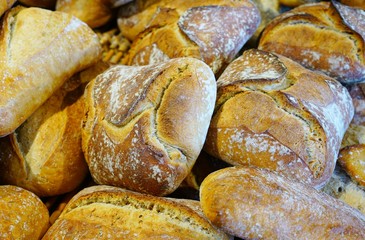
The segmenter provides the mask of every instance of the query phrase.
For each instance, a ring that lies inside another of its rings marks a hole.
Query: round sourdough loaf
[[[337,81],[323,74],[306,69],[297,63],[285,57],[258,50],[253,49],[244,52],[242,56],[238,58],[229,65],[217,81],[218,89],[217,101],[204,149],[210,154],[227,162],[234,165],[240,165],[257,166],[278,171],[282,174],[299,179],[318,188],[322,187],[331,176],[334,169],[342,138],[353,116],[354,111],[351,98],[346,88]]]
[[[224,67],[233,60],[236,55],[246,42],[254,33],[258,27],[261,19],[260,12],[254,3],[248,0],[242,0],[238,1],[230,0],[158,0],[146,1],[138,0],[133,2],[136,14],[130,14],[130,11],[121,15],[118,19],[118,25],[121,31],[132,43],[130,50],[122,62],[127,65],[144,65],[156,63],[172,58],[183,57],[195,57],[207,63],[212,69],[214,73],[220,74]]]
[[[43,238],[44,240],[51,239],[135,239],[208,239],[229,239],[228,235],[214,227],[206,218],[202,212],[199,202],[194,200],[182,200],[152,196],[138,193],[111,186],[95,186],[84,189],[74,196],[66,206],[62,213]]]
[[[49,226],[49,213],[47,208],[37,196],[31,192],[16,186],[6,185],[2,185],[0,188],[0,239],[11,239],[24,240],[35,239],[33,240],[41,239],[44,234],[47,230]]]
[[[120,65],[111,68],[89,83],[85,91],[86,112],[82,129],[82,141],[83,151],[92,176],[97,183],[124,187],[136,191],[158,195],[166,195],[174,191],[188,174],[195,162],[203,146],[213,111],[216,95],[216,81],[212,70],[202,61],[192,58],[177,58],[157,65],[137,66],[126,66]]]
[[[203,180],[200,190],[200,200],[203,212],[212,223],[226,232],[235,236],[245,239],[365,239],[365,217],[357,210],[334,198],[307,185],[279,175],[275,172],[269,170],[250,167],[231,167],[214,172]]]
[[[298,62],[308,68],[321,71],[343,83],[349,84],[357,82],[365,82],[365,17],[364,10],[357,8],[352,8],[339,3],[336,0],[331,2],[321,2],[314,4],[308,4],[300,6],[282,14],[277,17],[267,25],[261,36],[258,48],[262,50],[274,52],[290,58]]]

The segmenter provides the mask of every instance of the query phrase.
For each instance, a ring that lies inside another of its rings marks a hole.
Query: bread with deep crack
[[[343,83],[348,84],[365,81],[365,17],[364,10],[357,8],[346,6],[336,1],[330,2],[321,2],[313,4],[308,4],[300,6],[282,14],[277,17],[267,25],[261,36],[258,48],[262,50],[274,52],[290,58],[298,62],[309,69],[321,71]]]
[[[256,166],[275,170],[287,176],[294,177],[311,185],[318,188],[322,187],[331,176],[334,169],[342,138],[353,116],[354,111],[351,98],[346,88],[341,85],[338,81],[323,74],[306,69],[297,63],[285,57],[258,50],[253,49],[244,52],[242,56],[233,61],[225,70],[217,81],[218,91],[215,109],[208,133],[204,149],[210,154],[231,164],[236,165]]]
[[[118,21],[118,25],[121,31],[132,43],[130,50],[122,62],[127,65],[145,65],[165,61],[171,58],[182,57],[195,57],[207,63],[212,69],[214,73],[219,73],[234,57],[256,30],[260,22],[260,13],[255,4],[247,0],[236,1],[230,0],[195,0],[141,1],[139,0],[134,2],[136,10],[135,14],[130,15],[128,10],[128,16],[120,15]]]
[[[216,81],[212,70],[202,61],[192,58],[177,58],[160,64],[143,66],[127,66],[121,65],[112,67],[89,83],[85,91],[86,111],[83,127],[82,136],[83,151],[92,176],[97,183],[124,187],[135,191],[158,195],[166,195],[174,191],[187,175],[194,164],[203,146],[211,117],[213,112],[216,93]]]
[[[62,86],[64,82],[74,74],[97,62],[101,56],[101,48],[96,34],[86,24],[66,13],[52,11],[39,8],[25,8],[19,6],[8,11],[3,17],[1,22],[0,45],[0,120],[0,137],[9,134],[17,128],[58,89]]]
[[[365,216],[355,209],[336,199],[305,184],[279,175],[275,172],[269,170],[250,167],[232,167],[219,170],[211,174],[201,183],[200,200],[203,212],[212,223],[232,235],[245,239],[365,239]]]
[[[199,202],[192,200],[182,200],[152,196],[138,193],[115,187],[107,186],[96,186],[85,188],[72,198],[68,203],[62,213],[43,238],[44,240],[51,239],[65,238],[76,239],[92,239],[96,236],[111,239],[223,239],[229,239],[228,235],[214,227],[205,217],[201,210]]]

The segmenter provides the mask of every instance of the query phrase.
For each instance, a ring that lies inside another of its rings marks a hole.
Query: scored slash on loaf
[[[166,195],[174,191],[188,174],[195,162],[203,146],[214,107],[216,95],[216,81],[212,70],[202,61],[192,58],[177,58],[160,64],[143,66],[113,66],[88,84],[85,92],[86,110],[82,134],[82,147],[92,176],[97,183],[123,187],[140,192],[149,193],[155,195]]]

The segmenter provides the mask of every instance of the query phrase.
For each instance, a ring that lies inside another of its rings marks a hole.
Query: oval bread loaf
[[[278,175],[277,173],[269,170],[250,167],[232,167],[216,171],[203,180],[200,190],[200,199],[203,212],[214,225],[235,236],[246,239],[365,239],[365,216],[355,209],[336,199],[309,186]]]
[[[87,188],[84,189],[74,196],[66,206],[62,213],[46,234],[43,239],[92,239],[96,238],[109,239],[199,239],[229,239],[228,235],[217,229],[207,220],[202,212],[198,201],[190,200],[177,200],[159,197],[138,193],[115,187],[101,185]]]
[[[86,111],[82,132],[82,139],[83,151],[92,176],[97,183],[123,187],[140,192],[148,193],[154,195],[166,195],[174,191],[188,174],[195,162],[203,146],[213,111],[216,94],[216,81],[212,70],[202,61],[192,58],[177,58],[161,64],[142,66],[118,66],[112,67],[89,83],[85,91]]]
[[[256,166],[271,169],[290,177],[294,177],[318,188],[322,187],[331,176],[334,169],[342,138],[353,116],[354,111],[351,98],[346,88],[337,81],[323,74],[306,69],[290,59],[259,50],[252,49],[245,52],[228,66],[217,81],[218,88],[217,101],[204,149],[210,154],[231,164],[236,165]]]

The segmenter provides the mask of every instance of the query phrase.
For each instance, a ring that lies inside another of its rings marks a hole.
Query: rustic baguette
[[[201,186],[200,199],[203,212],[211,222],[232,235],[246,239],[365,239],[365,216],[355,209],[336,199],[309,186],[293,180],[280,176],[275,172],[264,169],[244,167],[232,167],[216,171],[205,178]]]
[[[72,75],[94,63],[101,57],[101,50],[97,36],[86,24],[66,13],[55,12],[38,8],[30,8],[16,7],[6,13],[1,22],[0,43],[0,113],[0,137],[12,132],[18,127],[62,85]]]

